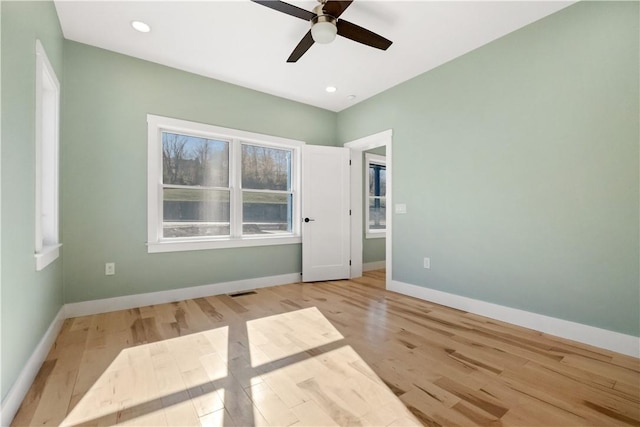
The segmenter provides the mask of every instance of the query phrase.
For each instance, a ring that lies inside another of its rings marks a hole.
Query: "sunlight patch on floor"
[[[218,404],[219,408],[223,408],[224,390],[202,390],[202,385],[212,381],[227,377],[227,359],[228,325],[204,332],[174,338],[129,348],[122,350],[67,416],[61,426],[73,426],[89,422],[110,425],[130,422],[136,425],[174,425],[171,420],[180,420],[181,426],[191,418],[198,424],[197,417],[183,417],[194,412],[191,406],[213,408]],[[208,382],[200,381],[206,375]]]
[[[81,424],[180,425],[345,425],[387,425],[393,423],[421,425],[350,345],[346,345],[344,338],[315,306],[291,312],[251,320],[188,335],[133,347],[122,350],[67,416],[62,425],[73,426]]]
[[[344,339],[340,333],[324,316],[315,306],[290,312],[248,321],[247,328],[250,346],[251,364],[255,367],[282,359]]]

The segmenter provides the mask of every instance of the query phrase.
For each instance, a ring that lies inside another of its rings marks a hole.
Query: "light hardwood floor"
[[[13,425],[258,425],[399,425],[462,426],[474,425],[535,426],[640,425],[640,360],[385,291],[383,271],[375,271],[355,280],[286,285],[256,290],[253,294],[238,296],[216,296],[66,320],[60,334],[14,420]]]

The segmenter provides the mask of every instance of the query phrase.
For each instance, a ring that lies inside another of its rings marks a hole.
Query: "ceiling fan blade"
[[[290,56],[287,60],[288,63],[292,63],[297,62],[300,58],[314,43],[310,30],[309,30],[292,52]]]
[[[347,21],[340,19],[337,23],[338,34],[352,40],[369,46],[383,50],[387,50],[392,43],[391,41],[381,36],[355,24],[353,24]]]
[[[353,0],[328,0],[325,4],[323,9],[325,13],[334,17],[334,18],[338,18],[351,4]]]
[[[298,7],[278,0],[251,0],[254,2],[286,14],[308,21],[309,21],[317,15],[314,13]]]

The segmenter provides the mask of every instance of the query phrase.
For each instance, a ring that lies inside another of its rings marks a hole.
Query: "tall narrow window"
[[[148,115],[149,145],[148,207],[148,252],[157,252],[300,243],[299,211],[299,164],[302,142],[158,116]]]
[[[41,43],[37,39],[36,44],[36,81],[35,154],[35,248],[36,270],[41,270],[58,258],[60,245],[58,228],[59,214],[58,186],[59,116],[60,85],[52,66]]]
[[[385,237],[386,227],[386,159],[382,156],[366,153],[365,156],[365,168],[366,172],[365,187],[365,198],[367,205],[365,209],[366,223],[366,238]]]

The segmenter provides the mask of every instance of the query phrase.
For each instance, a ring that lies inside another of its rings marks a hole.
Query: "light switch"
[[[407,213],[407,211],[406,204],[395,204],[395,213],[398,214],[403,214]]]

